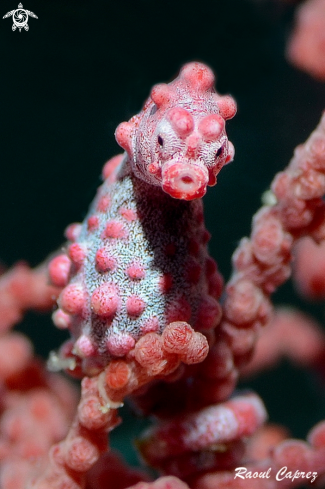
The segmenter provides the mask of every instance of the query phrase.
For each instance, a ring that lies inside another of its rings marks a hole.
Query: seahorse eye
[[[224,146],[222,146],[217,150],[216,155],[216,157],[219,157],[222,153],[224,149]]]
[[[150,112],[150,116],[154,115],[157,111],[158,107],[157,109],[157,105],[154,105],[151,110]]]
[[[163,140],[161,136],[159,134],[158,139],[158,144],[161,146],[163,146],[164,141]]]

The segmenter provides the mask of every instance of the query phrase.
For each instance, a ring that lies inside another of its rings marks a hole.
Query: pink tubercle
[[[71,267],[71,262],[68,256],[64,254],[57,256],[50,261],[49,266],[49,274],[52,284],[59,287],[63,287],[67,285],[69,278],[70,271]]]
[[[133,210],[129,208],[125,207],[121,207],[119,211],[120,215],[130,222],[134,221],[138,219],[137,213]]]
[[[151,98],[152,100],[157,106],[159,108],[169,103],[172,97],[172,90],[167,84],[161,83],[163,84],[158,84],[153,87],[151,91]]]
[[[116,266],[116,260],[105,248],[101,248],[96,252],[95,261],[97,270],[102,273],[113,270]]]
[[[237,105],[235,101],[231,96],[227,95],[223,96],[216,96],[217,105],[218,105],[222,118],[226,120],[230,119],[234,117],[237,111]]]
[[[117,239],[122,238],[126,238],[128,234],[126,229],[122,223],[118,221],[110,220],[106,225],[104,232],[104,237],[109,238]]]
[[[162,189],[171,196],[178,199],[191,200],[203,197],[205,195],[209,177],[208,170],[202,165],[192,164],[181,162],[177,162],[172,160],[164,165],[162,171]]]
[[[156,317],[152,317],[147,320],[140,326],[141,332],[143,335],[151,332],[155,332],[159,331],[159,319]]]
[[[59,297],[58,304],[62,308],[64,312],[72,314],[80,314],[84,309],[86,305],[86,296],[85,291],[81,285],[77,284],[69,284],[64,288]]]
[[[199,89],[205,91],[213,87],[215,81],[215,77],[211,69],[202,63],[196,62],[192,62],[187,64],[181,69],[180,73],[180,77],[185,80],[189,83],[191,87]]]
[[[123,159],[124,154],[118,154],[106,162],[102,170],[102,176],[104,180],[105,180],[111,176],[114,171],[121,162]]]
[[[137,317],[141,315],[144,311],[146,307],[146,303],[145,302],[140,296],[136,295],[132,295],[127,299],[126,303],[126,307],[128,315],[132,317]]]
[[[64,234],[65,236],[68,240],[73,242],[77,240],[79,237],[81,230],[82,227],[80,223],[72,223],[66,228]]]
[[[126,333],[114,334],[113,332],[108,338],[106,343],[109,353],[115,356],[120,357],[126,355],[129,351],[133,349],[135,345],[135,341],[133,337]]]
[[[70,328],[72,323],[72,319],[70,315],[66,313],[61,309],[58,309],[53,313],[52,318],[53,322],[55,326],[59,329],[66,329]]]
[[[68,247],[68,252],[69,256],[74,264],[78,267],[80,267],[83,263],[86,256],[86,254],[85,247],[83,246],[78,243],[73,243]]]
[[[91,340],[87,335],[83,334],[78,339],[75,344],[74,351],[75,349],[76,354],[84,358],[92,356],[96,353],[96,348],[92,341]]]
[[[132,263],[126,270],[126,272],[129,277],[130,278],[134,280],[139,280],[145,278],[146,273],[143,265],[135,262],[136,263]]]
[[[100,212],[106,212],[110,206],[111,202],[111,200],[109,196],[102,196],[99,200],[97,204],[97,211]]]
[[[180,107],[174,107],[168,111],[168,117],[174,130],[180,137],[185,137],[189,135],[193,131],[194,127],[194,120],[192,115],[186,110]]]
[[[221,135],[224,129],[225,125],[225,121],[220,115],[216,114],[212,114],[207,116],[200,121],[199,126],[199,131],[204,139],[204,140],[209,141],[216,141]]]
[[[117,143],[131,155],[132,153],[132,146],[131,137],[133,129],[133,124],[130,122],[122,122],[117,128],[115,132],[115,136]]]
[[[91,299],[91,306],[93,311],[100,316],[107,317],[114,315],[116,313],[119,306],[120,300],[117,289],[115,285],[110,283],[104,283],[97,288],[93,293]]]
[[[87,221],[87,226],[89,231],[93,231],[97,229],[99,225],[99,220],[97,216],[90,216]]]

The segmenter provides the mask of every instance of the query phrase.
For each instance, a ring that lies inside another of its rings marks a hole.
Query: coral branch
[[[295,66],[307,72],[312,76],[320,80],[325,80],[325,63],[324,48],[325,36],[324,32],[325,14],[325,8],[323,0],[307,0],[304,4],[299,7],[296,17],[296,24],[287,47],[287,57]]]
[[[241,369],[241,376],[248,376],[274,366],[282,357],[288,357],[293,363],[306,367],[317,367],[324,364],[325,354],[325,335],[318,323],[314,320],[300,312],[293,310],[281,308],[276,310],[271,322],[261,333],[256,345],[252,360],[246,366]]]
[[[25,311],[29,309],[46,310],[50,310],[54,305],[59,293],[59,289],[53,286],[48,284],[48,274],[46,265],[41,265],[33,271],[24,263],[20,263],[8,272],[4,273],[0,278],[0,332],[3,332],[15,325],[21,320]]]
[[[174,417],[171,421],[167,421],[149,430],[138,443],[142,455],[150,465],[161,467],[164,461],[187,452],[198,452],[202,450],[218,450],[218,446],[225,451],[225,446],[231,442],[252,434],[266,419],[266,414],[263,404],[256,395],[250,395],[235,398],[223,404],[208,407],[197,412]],[[203,458],[201,453],[201,462],[204,466]]]
[[[323,238],[325,214],[325,205],[321,198],[325,191],[325,114],[319,124],[304,145],[298,146],[288,168],[276,176],[272,184],[272,192],[265,195],[269,202],[253,217],[253,227],[250,239],[244,238],[233,256],[234,273],[226,289],[227,294],[223,309],[224,314],[220,329],[232,349],[235,363],[239,368],[247,362],[255,342],[254,335],[270,320],[271,307],[267,297],[290,276],[293,244],[303,235],[309,234],[319,241]],[[239,348],[235,340],[237,335],[246,339]]]

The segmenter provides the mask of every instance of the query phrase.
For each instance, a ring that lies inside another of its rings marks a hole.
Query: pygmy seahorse
[[[154,86],[141,112],[130,120],[119,125],[116,131],[116,141],[126,151],[107,162],[103,170],[104,181],[83,223],[71,225],[67,231],[68,243],[63,253],[52,260],[49,266],[51,282],[63,288],[58,300],[58,307],[53,316],[56,327],[70,329],[72,340],[61,349],[61,356],[74,356],[75,362],[71,369],[89,375],[97,374],[114,358],[128,355],[141,337],[150,332],[162,333],[168,324],[175,321],[185,321],[198,331],[204,331],[216,326],[220,320],[221,310],[218,300],[222,289],[222,278],[213,259],[208,254],[207,245],[209,234],[204,225],[202,199],[208,186],[213,186],[222,167],[233,159],[234,150],[225,133],[225,121],[235,116],[236,106],[232,97],[219,95],[214,88],[214,74],[203,63],[193,62],[184,66],[173,82]]]

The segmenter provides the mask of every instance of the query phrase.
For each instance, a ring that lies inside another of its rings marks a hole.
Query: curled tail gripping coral
[[[214,90],[214,76],[211,70],[203,64],[195,62],[185,65],[176,79],[169,84],[155,85],[142,111],[128,122],[121,123],[116,130],[116,140],[127,151],[106,163],[103,172],[104,181],[84,222],[68,228],[67,236],[69,240],[64,253],[54,258],[49,266],[52,283],[63,288],[58,301],[59,308],[54,312],[54,323],[61,328],[69,328],[72,340],[61,348],[61,357],[72,357],[74,362],[70,369],[76,374],[96,375],[113,359],[132,356],[142,365],[151,365],[152,371],[165,373],[167,357],[173,355],[172,348],[161,343],[164,330],[171,324],[179,322],[188,323],[191,332],[205,345],[205,337],[194,330],[203,332],[216,326],[220,320],[221,310],[217,300],[221,293],[222,279],[213,260],[209,257],[206,244],[210,236],[204,226],[201,200],[207,187],[215,184],[217,175],[223,166],[232,160],[234,151],[225,131],[225,121],[235,115],[236,105],[231,96],[221,96]],[[195,354],[188,351],[181,361],[196,363]]]

